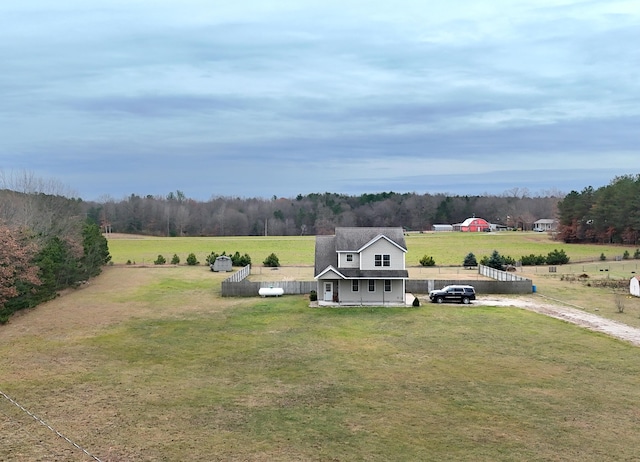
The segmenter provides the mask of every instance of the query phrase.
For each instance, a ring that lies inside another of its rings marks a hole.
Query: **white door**
[[[333,299],[333,283],[331,282],[325,282],[324,285],[324,296],[323,300],[326,301],[332,301]]]

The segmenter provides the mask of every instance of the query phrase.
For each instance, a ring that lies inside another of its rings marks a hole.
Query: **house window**
[[[348,262],[352,262],[353,260],[353,255],[351,254],[347,254],[346,257],[346,261]]]
[[[352,283],[352,291],[354,292],[358,292],[359,290],[359,280],[353,280]]]
[[[390,255],[388,254],[376,254],[374,257],[374,265],[377,267],[386,266],[384,267],[389,267],[390,265]]]
[[[370,292],[374,292],[376,289],[375,284],[375,280],[371,279],[368,284],[368,289]]]
[[[391,292],[391,280],[384,280],[384,291],[387,292]]]

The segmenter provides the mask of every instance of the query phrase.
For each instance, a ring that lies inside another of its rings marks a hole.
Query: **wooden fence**
[[[428,294],[430,290],[440,289],[447,285],[473,285],[477,294],[523,294],[532,293],[533,289],[532,281],[516,274],[498,270],[482,265],[478,269],[479,273],[494,280],[456,280],[434,279],[418,280],[406,279],[406,292],[414,294]],[[247,265],[222,282],[220,294],[224,297],[237,297],[258,296],[259,289],[263,287],[272,288],[282,288],[285,295],[295,295],[308,294],[313,290],[317,290],[317,281],[271,281],[253,282],[245,280],[250,274],[251,266]]]
[[[316,290],[317,286],[317,281],[297,281],[253,282],[244,280],[240,282],[236,282],[225,280],[221,286],[221,295],[224,297],[233,297],[258,296],[259,289],[263,287],[272,288],[282,288],[284,291],[284,295],[290,295],[309,294],[312,290]]]

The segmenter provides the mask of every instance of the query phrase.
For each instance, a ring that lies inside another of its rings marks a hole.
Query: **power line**
[[[79,445],[58,431],[53,428],[47,423],[39,417],[29,411],[20,404],[6,394],[0,389],[0,394],[7,400],[28,415],[67,442],[93,459],[97,462],[102,462],[99,458],[95,456]]]

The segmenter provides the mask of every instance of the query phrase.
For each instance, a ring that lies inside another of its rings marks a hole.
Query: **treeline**
[[[165,236],[232,236],[255,235],[308,235],[331,234],[337,226],[356,226],[360,227],[401,226],[409,230],[429,230],[433,224],[455,224],[473,216],[481,217],[490,222],[521,229],[532,229],[533,223],[540,218],[555,218],[557,202],[562,198],[558,193],[530,198],[526,190],[515,189],[501,196],[458,196],[387,192],[354,196],[330,193],[299,195],[295,198],[250,198],[216,197],[204,202],[187,198],[180,190],[165,197],[132,195],[121,200],[107,199],[98,203],[88,204],[87,215],[101,225],[104,231]]]
[[[81,200],[71,199],[62,196],[39,193],[23,193],[5,189],[0,191],[0,323],[5,323],[11,314],[20,309],[31,307],[54,297],[60,290],[74,286],[100,273],[101,267],[110,260],[107,243],[98,224],[86,218],[85,207]]]
[[[640,233],[640,175],[627,175],[614,178],[610,184],[595,190],[591,187],[586,187],[580,193],[572,190],[558,205],[560,224],[560,238],[567,242],[621,243],[619,244],[635,245],[639,243]]]

